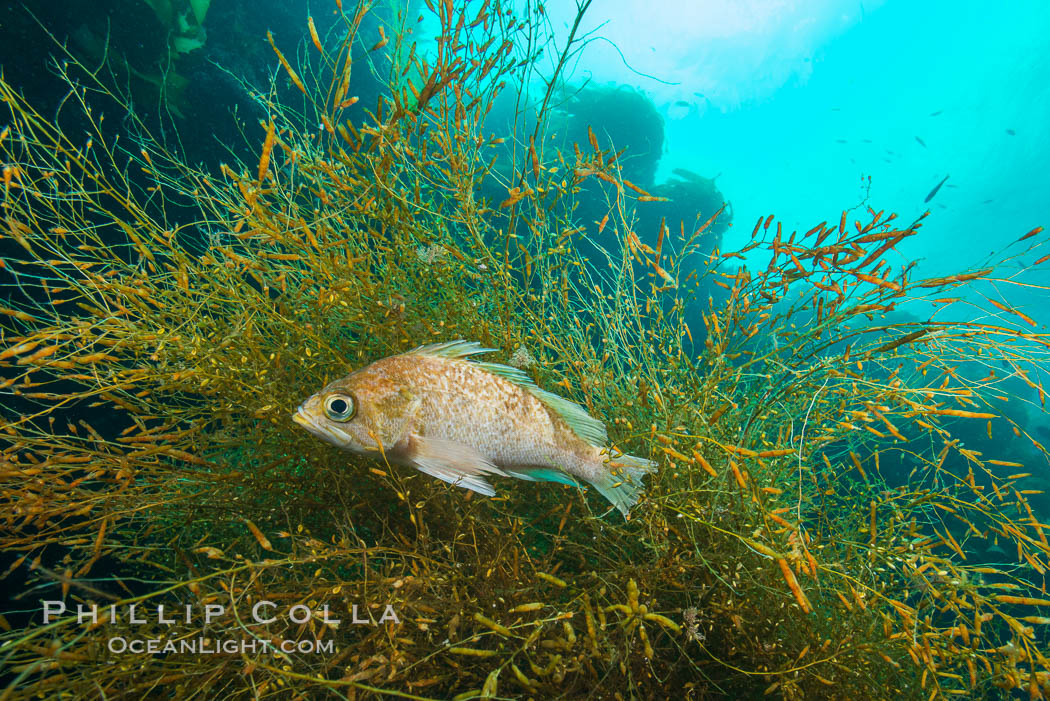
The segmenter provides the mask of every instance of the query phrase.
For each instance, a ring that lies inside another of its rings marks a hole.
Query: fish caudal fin
[[[495,496],[495,489],[484,479],[483,474],[508,475],[470,446],[454,442],[412,435],[405,453],[406,459],[421,472],[458,486],[489,496]]]
[[[632,506],[637,503],[638,499],[644,490],[643,476],[656,471],[656,463],[646,459],[625,454],[608,460],[604,465],[601,477],[591,482],[595,489],[620,511],[626,519]]]

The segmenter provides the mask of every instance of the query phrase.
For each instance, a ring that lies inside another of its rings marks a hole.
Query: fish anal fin
[[[580,486],[579,482],[571,475],[555,467],[542,466],[516,465],[514,466],[508,466],[503,468],[506,473],[512,477],[529,481],[535,481],[552,482],[564,484],[571,486]]]

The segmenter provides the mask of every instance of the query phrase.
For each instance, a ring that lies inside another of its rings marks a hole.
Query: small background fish
[[[656,469],[652,460],[626,455],[610,458],[605,427],[578,405],[537,387],[525,373],[509,366],[465,360],[470,356],[494,350],[463,340],[421,347],[374,363],[332,383],[303,402],[292,419],[330,444],[358,453],[414,467],[427,474],[486,495],[496,494],[485,478],[489,474],[529,480],[592,485],[626,517],[643,489],[642,476]]]

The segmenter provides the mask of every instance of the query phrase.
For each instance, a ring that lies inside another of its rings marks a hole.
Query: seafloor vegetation
[[[1011,289],[992,266],[935,279],[920,279],[894,250],[922,226],[862,205],[797,234],[764,217],[743,252],[710,251],[703,221],[638,232],[634,224],[657,197],[629,180],[594,135],[571,150],[557,149],[546,131],[560,72],[580,42],[553,48],[541,8],[520,17],[487,0],[463,9],[448,1],[433,4],[442,29],[434,50],[416,51],[406,30],[415,16],[377,25],[363,8],[341,7],[337,31],[313,38],[296,57],[281,55],[274,83],[254,96],[269,117],[243,131],[256,155],[209,173],[180,157],[177,142],[153,137],[132,111],[116,138],[92,100],[122,98],[99,71],[66,64],[73,89],[63,109],[79,108],[90,131],[63,131],[0,79],[0,233],[9,300],[3,306],[0,382],[4,395],[0,546],[19,555],[5,575],[24,582],[23,611],[1,619],[5,697],[360,698],[589,697],[599,698],[983,696],[1014,688],[1039,698],[1050,690],[1045,583],[1050,544],[1028,501],[1038,495],[1024,473],[1046,469],[1046,455],[1017,408],[1041,393],[1049,340],[1006,298]],[[480,341],[607,422],[617,448],[661,463],[627,523],[598,496],[559,485],[503,481],[492,499],[326,447],[289,420],[296,404],[351,368],[418,345],[461,338]],[[334,641],[333,653],[112,654],[106,644],[115,638]],[[136,602],[148,622],[80,623],[71,615],[42,624],[41,599],[126,608]],[[330,611],[341,623],[248,620],[258,601]],[[355,101],[354,77],[371,66],[389,76],[389,89],[376,105]],[[585,221],[573,208],[579,191],[597,186],[605,192],[607,216]],[[520,92],[519,108],[505,133],[485,126],[495,99]],[[159,624],[155,607],[181,611],[221,603],[221,616]],[[375,622],[391,604],[401,623],[351,624],[353,605]],[[527,95],[527,77],[546,66],[547,94]],[[994,451],[1024,444],[1031,465]],[[745,251],[770,255],[759,269],[743,264]],[[1017,249],[1045,242],[1036,230]]]

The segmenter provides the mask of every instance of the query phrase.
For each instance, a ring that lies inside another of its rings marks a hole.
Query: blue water
[[[727,250],[745,245],[757,217],[773,213],[788,227],[805,231],[825,218],[836,222],[842,209],[859,204],[870,175],[870,206],[896,212],[907,222],[929,208],[933,211],[921,234],[900,246],[900,264],[919,259],[918,274],[946,275],[977,264],[1035,226],[1050,223],[1050,141],[1045,130],[1050,121],[1050,4],[1031,1],[1001,3],[895,0],[856,2],[754,0],[657,4],[624,0],[594,4],[581,26],[601,37],[585,49],[572,77],[637,86],[654,100],[665,120],[667,138],[658,181],[675,167],[687,167],[709,177],[721,173],[716,183],[734,206],[735,224],[723,243]],[[565,38],[572,11],[570,2],[547,8]],[[922,200],[946,174],[951,177],[928,205]],[[1030,315],[1041,293],[1025,298]]]

